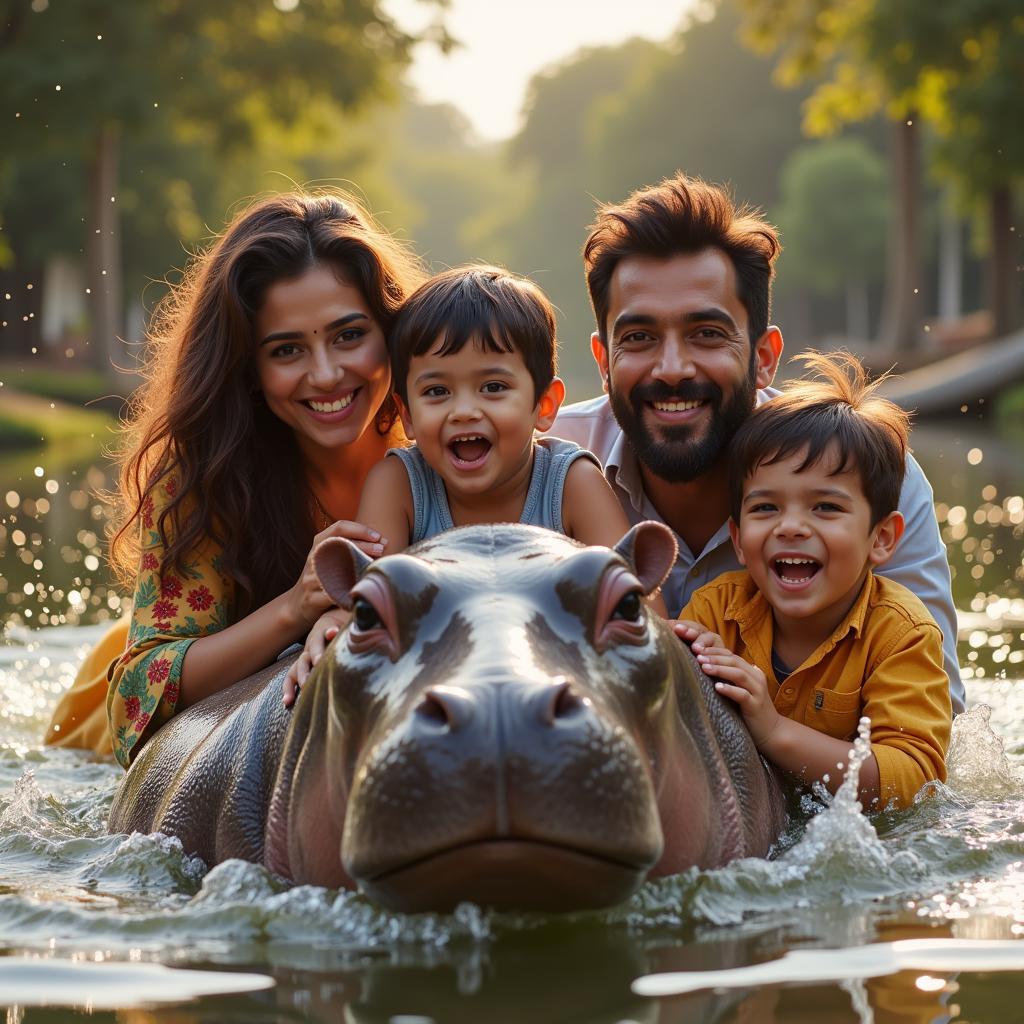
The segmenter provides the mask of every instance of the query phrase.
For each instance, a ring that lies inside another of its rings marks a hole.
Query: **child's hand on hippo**
[[[768,690],[766,677],[763,671],[719,644],[706,647],[696,658],[705,675],[715,677],[715,691],[736,702],[757,749],[762,751],[782,718],[776,709]]]
[[[315,623],[307,637],[304,649],[290,668],[282,684],[283,702],[285,707],[292,707],[302,686],[330,643],[346,624],[351,617],[351,613],[343,609],[335,607],[324,613]]]
[[[721,637],[695,621],[691,620],[680,619],[671,623],[673,630],[678,637],[690,645],[695,654],[699,653],[710,648],[720,648],[724,646]]]

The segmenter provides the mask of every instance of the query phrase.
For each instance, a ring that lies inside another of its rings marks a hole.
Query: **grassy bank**
[[[6,382],[0,389],[0,448],[32,447],[47,444],[72,444],[85,439],[102,443],[112,438],[116,420],[110,413],[77,406],[60,400],[41,397],[14,390]]]
[[[39,363],[11,362],[0,362],[0,379],[5,387],[27,395],[32,395],[73,405],[102,410],[117,415],[127,396],[139,382],[138,378],[127,375],[114,380],[92,369],[63,366],[59,369]]]

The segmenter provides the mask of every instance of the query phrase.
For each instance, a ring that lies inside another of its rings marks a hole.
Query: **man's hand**
[[[290,668],[282,684],[283,702],[285,707],[292,707],[302,686],[305,682],[313,668],[319,661],[328,645],[347,623],[351,613],[336,607],[322,614],[312,628],[306,640],[305,648]]]
[[[720,645],[707,647],[696,657],[704,673],[716,679],[715,686],[717,691],[737,704],[755,744],[760,751],[782,720],[768,693],[766,677],[763,671]]]

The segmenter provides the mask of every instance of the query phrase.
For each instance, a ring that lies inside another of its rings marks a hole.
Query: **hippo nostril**
[[[571,717],[585,706],[585,699],[579,695],[569,682],[564,681],[553,686],[548,707],[547,720],[552,724],[558,720]]]
[[[465,727],[472,718],[472,698],[466,692],[453,687],[438,686],[427,689],[414,709],[414,714],[419,718],[433,725],[454,731]]]

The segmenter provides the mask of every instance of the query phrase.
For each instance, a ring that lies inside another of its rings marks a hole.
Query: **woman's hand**
[[[315,550],[323,540],[333,537],[341,537],[350,540],[366,554],[374,559],[383,553],[387,541],[375,530],[360,523],[344,520],[339,520],[316,535],[298,581],[288,592],[288,607],[298,634],[305,634],[321,614],[334,605],[334,601],[323,589],[315,570],[313,558]]]
[[[696,657],[701,668],[708,675],[716,678],[715,687],[717,692],[734,701],[738,706],[756,747],[760,750],[766,745],[782,718],[776,709],[768,692],[766,677],[763,671],[722,646],[708,646]]]
[[[314,666],[318,663],[328,645],[347,623],[351,613],[339,608],[332,608],[319,617],[307,637],[304,649],[290,668],[282,684],[283,702],[285,707],[291,707]]]

